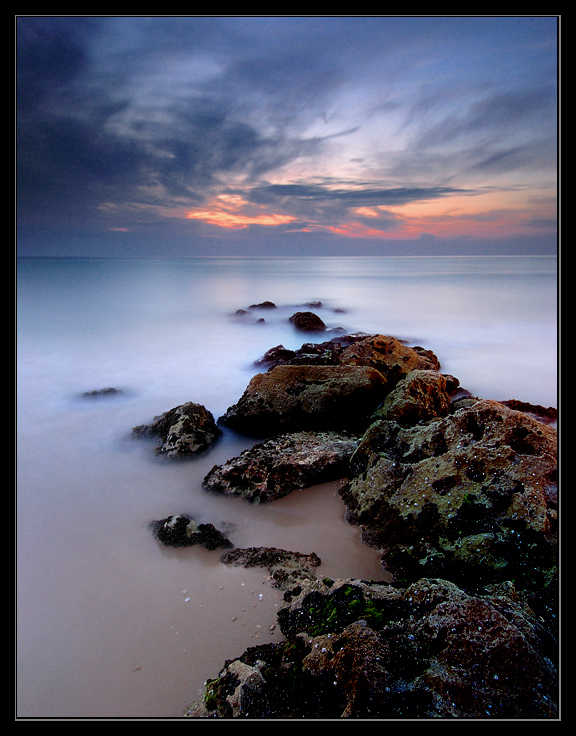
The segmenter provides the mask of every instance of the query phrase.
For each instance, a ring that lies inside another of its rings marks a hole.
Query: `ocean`
[[[225,530],[236,547],[263,545],[319,554],[322,576],[385,579],[377,551],[362,546],[358,530],[347,523],[335,483],[291,494],[278,502],[258,506],[205,493],[201,481],[211,467],[240,453],[256,441],[227,430],[210,450],[193,460],[170,462],[155,456],[152,443],[131,438],[131,429],[188,400],[205,405],[218,419],[240,396],[257,367],[253,363],[276,344],[294,349],[306,342],[326,340],[342,331],[389,334],[436,352],[443,372],[456,376],[464,389],[477,396],[499,400],[517,399],[549,407],[558,404],[557,260],[549,256],[449,257],[244,258],[234,257],[173,259],[23,258],[17,261],[17,570],[17,718],[177,718],[226,661],[252,646],[282,639],[274,622],[281,595],[268,584],[265,571],[224,567],[216,550],[163,548],[152,536],[149,522],[182,512]],[[326,334],[298,334],[287,318],[311,301],[329,329]],[[87,398],[81,394],[108,387],[119,389],[115,395]],[[248,310],[250,305],[272,300],[276,310]]]

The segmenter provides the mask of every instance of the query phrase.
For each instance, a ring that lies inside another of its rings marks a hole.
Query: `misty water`
[[[315,311],[331,328],[391,335],[435,351],[444,372],[452,374],[474,395],[501,400],[512,398],[557,407],[557,263],[553,257],[465,257],[325,258],[55,259],[20,259],[17,275],[17,717],[176,718],[201,692],[204,679],[216,676],[224,661],[257,644],[281,640],[274,620],[281,596],[268,583],[265,571],[226,567],[219,562],[219,551],[163,548],[152,536],[148,523],[175,513],[186,513],[225,530],[236,547],[266,545],[319,554],[323,576],[383,579],[378,552],[362,546],[358,530],[347,523],[335,483],[295,493],[275,503],[253,506],[240,500],[209,495],[202,488],[202,479],[214,464],[226,461],[256,441],[227,431],[207,453],[187,462],[168,462],[155,456],[153,442],[131,439],[130,429],[188,400],[203,404],[218,418],[239,398],[256,368],[252,362],[276,344],[294,349],[311,340],[288,323],[288,317],[309,301],[323,302]],[[241,316],[235,311],[268,299],[279,308]],[[81,393],[114,386],[121,394],[89,400]]]

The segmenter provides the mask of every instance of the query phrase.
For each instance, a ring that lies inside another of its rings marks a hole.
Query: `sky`
[[[19,256],[354,255],[464,253],[554,253],[557,247],[558,101],[558,16],[16,16],[16,243]]]

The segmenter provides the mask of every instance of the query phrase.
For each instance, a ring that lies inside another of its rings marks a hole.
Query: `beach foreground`
[[[241,497],[250,502],[267,503],[314,482],[341,479],[340,495],[346,507],[348,520],[362,529],[364,543],[378,550],[392,582],[318,577],[319,555],[265,547],[236,548],[216,528],[174,515],[154,527],[158,540],[166,545],[222,547],[221,564],[263,568],[282,597],[277,619],[283,640],[249,648],[241,656],[227,661],[217,675],[206,682],[204,695],[186,709],[184,716],[202,718],[453,718],[554,718],[558,716],[558,650],[557,641],[558,557],[557,451],[553,409],[478,398],[461,389],[457,378],[443,373],[434,352],[405,345],[395,337],[358,333],[288,351],[277,345],[262,361],[269,369],[253,377],[240,400],[220,418],[220,423],[262,438],[262,442],[209,472],[205,480],[206,491]],[[167,444],[199,446],[192,418],[199,415],[195,407],[186,424],[174,409],[152,425],[164,427],[157,453]],[[215,426],[203,415],[199,425],[208,424],[211,437]]]
[[[320,580],[357,580],[408,585],[381,565],[382,543],[354,519],[346,505],[362,497],[361,477],[350,477],[346,468],[366,429],[283,430],[275,438],[251,437],[218,421],[218,437],[206,450],[181,461],[172,459],[178,440],[156,455],[157,438],[131,439],[131,428],[153,422],[154,416],[191,402],[208,408],[216,418],[235,413],[252,378],[282,361],[307,362],[315,352],[330,363],[323,343],[355,333],[396,335],[403,346],[433,348],[441,363],[437,384],[429,405],[443,411],[445,380],[452,406],[467,394],[445,378],[450,373],[473,395],[503,402],[514,396],[522,401],[507,408],[530,412],[530,405],[557,406],[555,258],[407,258],[329,259],[23,259],[18,265],[18,462],[17,531],[18,553],[17,713],[19,718],[174,718],[204,692],[204,682],[251,645],[284,640],[277,617],[285,592],[271,584],[269,569],[220,563],[220,555],[231,550],[165,546],[155,539],[150,524],[179,514],[216,528],[238,549],[268,548],[317,554],[322,563],[313,570]],[[418,463],[408,426],[384,439],[368,436],[356,456],[358,472],[369,455],[408,441],[413,450],[388,465],[430,478],[432,459]],[[303,333],[289,317],[313,310],[327,326],[324,331]],[[510,458],[538,461],[525,437],[513,437]],[[299,394],[321,407],[321,373],[316,366],[316,381]],[[237,492],[233,476],[252,476],[254,503]],[[284,398],[292,403],[303,381],[287,382],[289,365],[284,368]],[[449,551],[438,547],[421,576],[451,578],[430,565]],[[433,478],[440,491],[457,472],[444,465]],[[388,412],[398,406],[398,391],[386,399]],[[373,371],[357,365],[356,376],[375,377]],[[439,435],[422,440],[440,452]],[[278,308],[249,308],[273,298]],[[381,457],[372,470],[382,476],[387,465]],[[379,382],[356,381],[357,389]],[[467,432],[479,444],[472,422]],[[437,499],[453,500],[449,490]]]

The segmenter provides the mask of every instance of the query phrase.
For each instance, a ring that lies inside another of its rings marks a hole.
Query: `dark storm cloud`
[[[313,185],[290,184],[286,185],[271,185],[255,188],[250,191],[250,200],[259,203],[265,203],[286,198],[293,200],[312,201],[318,202],[327,201],[341,202],[348,207],[358,207],[396,205],[438,198],[458,193],[470,193],[465,190],[447,187],[412,188],[406,187],[382,189],[378,188],[348,189],[336,189],[321,185]]]
[[[18,18],[18,190],[20,215],[36,218],[44,213],[58,219],[58,212],[88,216],[102,200],[120,201],[136,197],[139,202],[169,205],[173,199],[187,198],[191,204],[202,200],[221,176],[237,172],[254,179],[300,156],[308,155],[322,145],[320,138],[300,138],[286,127],[297,113],[288,98],[309,102],[328,81],[325,69],[315,74],[309,59],[276,57],[268,63],[250,51],[251,58],[238,57],[229,42],[234,39],[240,48],[247,43],[213,19],[187,19],[184,23],[171,19],[120,19],[110,27],[104,19],[52,18]],[[173,59],[174,88],[146,87],[146,78],[169,66]],[[188,70],[185,63],[180,73],[177,66],[182,54],[192,52],[199,61]],[[262,111],[251,118],[237,114],[243,106]],[[264,117],[275,124],[263,132],[255,124]],[[286,104],[277,104],[278,95]],[[277,90],[271,101],[267,95]],[[209,60],[202,55],[209,49]]]
[[[386,211],[386,207],[433,200],[456,194],[474,194],[471,191],[449,187],[421,187],[376,188],[367,186],[352,188],[339,188],[332,184],[299,184],[271,185],[256,187],[244,194],[249,201],[258,204],[272,205],[276,211],[289,212],[299,217],[305,227],[309,222],[326,225],[343,223],[352,219],[369,224],[372,229],[388,232],[396,230],[400,222],[397,216]],[[361,208],[370,208],[370,215],[363,215]]]

